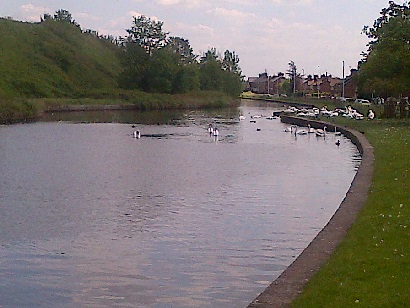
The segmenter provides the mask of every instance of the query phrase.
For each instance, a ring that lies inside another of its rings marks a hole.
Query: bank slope
[[[94,35],[81,32],[80,28],[70,23],[49,20],[39,23],[27,23],[0,18],[0,97],[80,97],[85,96],[91,92],[105,91],[116,87],[116,79],[121,69],[120,61],[118,55],[119,50],[112,44],[98,38]]]

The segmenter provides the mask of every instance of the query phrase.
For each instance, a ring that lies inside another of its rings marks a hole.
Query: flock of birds
[[[319,116],[329,117],[330,118],[340,116],[346,117],[351,119],[360,120],[364,119],[364,115],[359,112],[350,106],[343,109],[341,108],[337,108],[333,110],[329,110],[326,105],[320,109],[318,108],[298,108],[291,106],[281,112],[274,112],[271,117],[266,117],[266,119],[274,119],[278,117],[278,113],[293,114],[300,117],[306,117],[319,118]],[[323,129],[314,129],[309,123],[307,129],[301,129],[296,125],[287,126],[284,131],[297,135],[304,135],[313,134],[319,137],[326,137],[327,131],[327,126],[324,126]],[[208,125],[207,130],[208,134],[216,138],[219,136],[219,129],[211,123]],[[375,114],[373,110],[369,109],[367,116],[368,120],[373,120],[375,118]],[[136,139],[141,139],[141,132],[138,130],[134,130],[132,136]],[[261,118],[261,115],[252,115],[250,122],[256,123],[256,119]],[[335,128],[334,136],[340,136],[342,132],[338,132]],[[240,115],[239,120],[241,121],[246,119],[245,115]],[[334,143],[338,146],[341,144],[339,139]],[[261,131],[258,127],[256,131]]]
[[[325,117],[329,117],[329,118],[341,116],[352,119],[359,120],[363,120],[365,116],[350,106],[350,105],[344,108],[336,108],[333,110],[329,110],[326,105],[320,109],[318,108],[310,108],[312,109],[304,108],[299,109],[292,106],[283,111],[285,113],[294,114],[300,117],[310,117],[317,118],[321,115]],[[372,120],[375,118],[375,114],[373,110],[369,109],[367,116],[368,119]]]

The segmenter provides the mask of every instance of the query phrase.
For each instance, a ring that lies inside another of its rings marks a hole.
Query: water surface
[[[112,112],[56,114],[42,122],[0,127],[0,307],[42,306],[47,307],[112,306],[129,307],[244,307],[269,285],[301,252],[331,217],[344,197],[354,176],[359,160],[357,150],[347,139],[330,134],[324,139],[310,135],[297,137],[284,132],[285,124],[264,117],[271,115],[273,107],[245,105],[238,110],[155,113]],[[217,124],[221,133],[217,139],[208,135],[205,129],[209,123]],[[134,129],[139,129],[144,136],[140,139],[131,138]],[[125,123],[88,123],[93,122],[118,122],[125,116]],[[246,120],[238,121],[238,114],[246,115]],[[336,137],[342,141],[338,148],[335,144]],[[251,119],[255,114],[263,117]]]

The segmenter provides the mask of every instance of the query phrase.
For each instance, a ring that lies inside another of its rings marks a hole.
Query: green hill
[[[115,45],[88,33],[82,33],[79,27],[67,22],[51,20],[46,20],[40,23],[28,23],[0,18],[0,98],[23,97],[67,97],[74,98],[88,96],[92,93],[110,91],[117,87],[116,80],[121,68],[119,56],[119,50]]]

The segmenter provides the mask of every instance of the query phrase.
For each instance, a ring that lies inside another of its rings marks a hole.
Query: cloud
[[[156,0],[155,2],[160,5],[167,6],[176,6],[176,5],[190,8],[197,7],[201,5],[201,1],[202,0]],[[203,2],[202,5],[205,4],[207,4],[207,2],[202,1]]]
[[[78,19],[81,25],[81,20],[94,21],[100,21],[101,19],[100,17],[83,12],[78,12],[80,13],[75,13],[76,18],[74,19]]]
[[[234,9],[227,9],[222,7],[218,7],[207,11],[207,12],[212,14],[216,16],[219,16],[233,18],[238,19],[253,18],[257,16],[251,13],[247,13]]]
[[[19,15],[21,15],[23,20],[24,20],[32,22],[36,22],[40,21],[40,18],[46,13],[53,13],[51,9],[47,7],[37,6],[36,6],[32,4],[24,4],[19,7]]]
[[[290,5],[294,6],[301,5],[312,5],[314,1],[315,0],[271,0],[272,3],[276,5]]]
[[[127,15],[133,17],[135,16],[136,17],[143,15],[148,18],[149,18],[153,21],[156,21],[157,22],[161,20],[156,16],[152,15],[153,16],[148,16],[147,14],[143,14],[136,11],[129,11]]]

